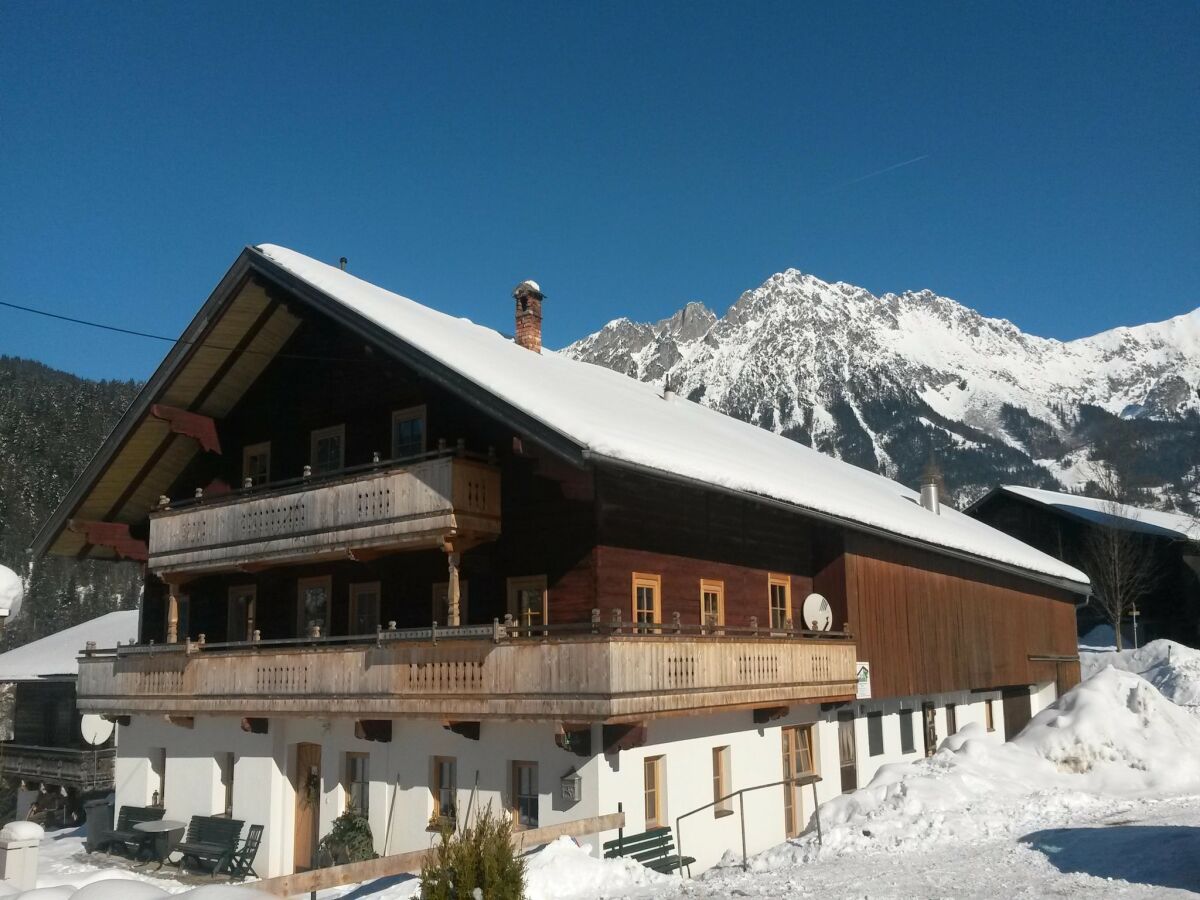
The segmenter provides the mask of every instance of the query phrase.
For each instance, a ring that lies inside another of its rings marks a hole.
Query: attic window
[[[313,474],[320,474],[339,470],[344,467],[345,424],[312,431],[311,435],[310,448],[310,457]]]
[[[420,455],[426,451],[426,431],[425,422],[426,410],[423,405],[405,409],[397,410],[392,413],[392,459],[398,459]]]

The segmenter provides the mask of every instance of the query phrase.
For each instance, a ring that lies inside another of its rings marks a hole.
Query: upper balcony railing
[[[445,535],[470,535],[486,539],[500,535],[500,470],[484,460],[458,452],[433,454],[398,463],[377,464],[164,506],[150,515],[149,566],[159,573],[217,571],[247,564],[266,564],[360,552],[384,551],[436,544]]]
[[[855,695],[856,650],[846,634],[602,621],[589,623],[528,627],[506,624],[382,631],[373,636],[289,639],[232,644],[151,645],[86,651],[79,664],[78,701],[81,711],[126,714],[336,715],[383,718],[399,715],[424,715],[452,719],[495,717],[559,718],[569,721],[603,721],[707,709],[845,700]]]

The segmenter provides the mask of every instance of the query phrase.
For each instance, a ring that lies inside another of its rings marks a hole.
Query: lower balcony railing
[[[420,715],[453,719],[496,717],[553,718],[575,721],[608,721],[695,710],[852,699],[855,693],[855,646],[848,636],[730,628],[710,629],[673,625],[650,626],[611,622],[529,629],[503,625],[385,631],[373,636],[264,641],[248,644],[195,644],[88,650],[79,662],[78,703],[82,711],[115,714],[235,714],[243,716],[326,715],[373,717]]]
[[[111,747],[94,750],[89,750],[29,745],[6,742],[0,744],[0,776],[76,788],[84,790],[111,788],[113,782],[113,762],[116,751]]]

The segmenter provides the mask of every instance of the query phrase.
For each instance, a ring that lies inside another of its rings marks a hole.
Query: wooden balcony
[[[114,714],[233,714],[241,716],[331,715],[372,718],[413,715],[453,719],[503,717],[597,721],[619,721],[695,710],[845,700],[855,696],[855,645],[847,637],[765,634],[636,633],[627,625],[563,633],[564,625],[542,636],[513,636],[518,630],[500,625],[385,633],[369,639],[333,638],[232,645],[181,645],[89,650],[79,663],[78,704],[81,711]]]
[[[94,750],[88,750],[28,745],[5,742],[0,745],[0,776],[85,790],[112,788],[115,749],[111,747]]]
[[[486,462],[457,455],[444,455],[397,466],[375,467],[230,494],[159,510],[151,515],[148,566],[158,574],[211,572],[316,559],[352,556],[360,558],[401,549],[436,546],[447,536],[480,540],[491,540],[500,534],[500,471]]]

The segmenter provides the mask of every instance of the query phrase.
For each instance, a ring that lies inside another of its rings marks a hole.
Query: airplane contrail
[[[861,182],[916,163],[929,158],[930,154],[926,154],[901,162],[900,162],[840,184],[835,186],[840,188],[850,186]]]

